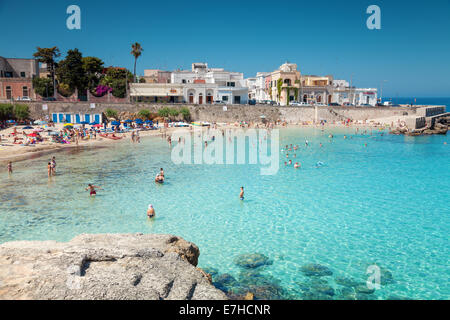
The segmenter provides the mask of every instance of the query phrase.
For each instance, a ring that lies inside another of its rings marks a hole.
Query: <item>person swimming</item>
[[[147,211],[147,214],[148,218],[154,218],[155,216],[155,209],[154,209],[152,204],[149,204]]]
[[[244,187],[241,187],[240,190],[240,195],[239,198],[240,196],[240,200],[244,200]]]
[[[88,184],[88,187],[84,189],[87,191],[88,189],[90,192],[90,196],[94,196],[96,195],[96,191],[95,188],[101,189],[100,188],[99,186],[95,186],[91,184]]]
[[[157,174],[155,178],[155,182],[158,183],[164,183],[165,178],[161,174]]]
[[[294,168],[297,168],[295,169],[300,168],[301,165],[297,162],[294,164]]]
[[[318,168],[324,165],[324,163],[320,161],[319,160],[316,164],[316,168]]]

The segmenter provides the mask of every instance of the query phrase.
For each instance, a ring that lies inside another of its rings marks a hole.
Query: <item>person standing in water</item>
[[[56,158],[53,156],[51,161],[52,175],[56,175]]]
[[[84,189],[87,191],[88,189],[90,192],[90,196],[94,196],[96,195],[96,191],[95,188],[101,189],[100,188],[99,186],[95,186],[91,184],[88,184],[88,187]]]
[[[240,200],[244,200],[244,187],[241,187],[240,190],[240,195],[239,198],[240,196]]]
[[[12,167],[12,163],[13,162],[9,161],[7,166],[8,170],[8,173],[11,174],[12,174],[13,170]]]
[[[152,204],[149,204],[147,211],[147,214],[148,218],[154,218],[155,216],[155,209],[154,209]]]
[[[165,177],[164,175],[164,171],[163,168],[160,168],[160,176]]]
[[[47,165],[48,173],[48,174],[49,179],[52,175],[52,167],[51,162],[48,162],[48,167]]]

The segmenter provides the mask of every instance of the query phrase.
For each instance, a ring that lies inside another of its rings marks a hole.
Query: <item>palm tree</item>
[[[136,63],[138,58],[141,54],[143,50],[143,49],[139,43],[135,42],[136,43],[132,44],[132,49],[131,54],[135,57],[134,70],[134,82],[136,82]]]

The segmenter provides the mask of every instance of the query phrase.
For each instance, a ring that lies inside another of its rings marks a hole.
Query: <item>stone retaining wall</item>
[[[94,109],[90,108],[90,102],[33,102],[29,104],[32,118],[36,120],[52,113],[64,112],[71,113],[98,113],[105,112],[106,108],[111,108],[121,112],[128,112],[135,113],[143,109],[146,109],[156,113],[161,107],[188,107],[191,112],[192,121],[202,121],[233,122],[242,120],[249,121],[260,121],[264,117],[269,121],[281,120],[289,122],[324,120],[331,121],[341,121],[349,118],[353,120],[365,120],[393,116],[415,116],[417,111],[417,107],[290,107],[292,106],[285,107],[261,105],[252,106],[244,105],[235,105],[227,106],[226,112],[223,106],[219,105],[156,104],[130,103],[96,103]],[[48,110],[43,110],[42,105],[45,104],[48,106]]]

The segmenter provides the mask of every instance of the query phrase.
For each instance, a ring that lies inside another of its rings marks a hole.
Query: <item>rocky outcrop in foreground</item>
[[[200,250],[196,245],[176,236],[168,235],[116,234],[100,234],[98,235],[81,235],[66,243],[51,241],[22,241],[0,244],[0,299],[170,299],[194,299],[198,300],[209,299],[226,299],[225,294],[213,286],[205,273],[196,267]]]

